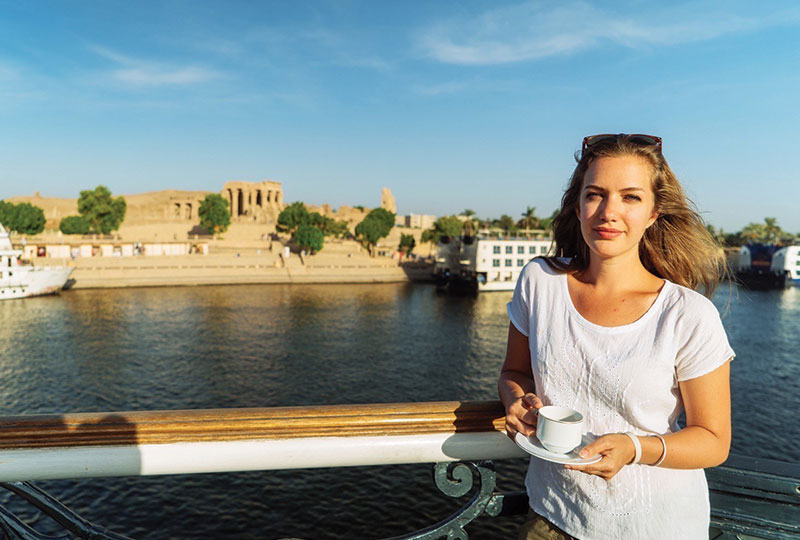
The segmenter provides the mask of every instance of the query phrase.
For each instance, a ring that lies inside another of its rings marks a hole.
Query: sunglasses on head
[[[600,144],[615,142],[625,136],[629,142],[643,146],[655,146],[660,152],[662,148],[662,139],[656,136],[643,134],[626,134],[601,134],[588,136],[583,139],[582,150],[582,156],[587,151]]]

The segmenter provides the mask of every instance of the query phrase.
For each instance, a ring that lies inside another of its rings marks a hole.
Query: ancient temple
[[[228,201],[231,214],[232,222],[245,222],[266,223],[275,222],[283,206],[283,196],[281,183],[267,180],[259,182],[232,181],[225,184],[220,194]]]

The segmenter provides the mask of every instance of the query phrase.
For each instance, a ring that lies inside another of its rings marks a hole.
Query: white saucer
[[[535,435],[527,437],[520,433],[517,433],[514,440],[518,446],[530,454],[536,457],[547,461],[564,464],[572,464],[583,465],[595,463],[601,460],[602,456],[598,454],[585,459],[580,457],[578,453],[580,449],[593,441],[592,437],[585,435],[579,447],[569,453],[561,454],[552,452],[543,447]]]

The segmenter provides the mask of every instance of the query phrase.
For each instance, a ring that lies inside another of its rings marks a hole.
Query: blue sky
[[[0,1],[0,197],[33,194],[68,197],[102,182],[117,195],[172,188],[219,191],[226,180],[282,181],[286,201],[378,206],[383,185],[394,191],[400,213],[450,214],[470,207],[482,217],[519,216],[528,204],[547,216],[556,208],[584,134],[615,132],[651,133],[664,137],[664,153],[707,221],[731,231],[770,215],[789,231],[800,232],[800,187],[795,156],[800,155],[800,6],[794,2],[630,2],[365,1],[271,2],[135,1]]]

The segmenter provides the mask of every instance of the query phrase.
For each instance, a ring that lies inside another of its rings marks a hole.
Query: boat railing
[[[496,475],[492,461],[528,457],[504,433],[504,410],[500,402],[441,402],[171,411],[149,411],[0,417],[0,483],[54,519],[76,538],[125,538],[88,523],[30,481],[117,476],[129,476],[428,463],[433,464],[435,486],[445,494],[457,498],[472,494],[464,506],[443,521],[397,539],[468,538],[467,525],[479,515],[499,516],[526,513],[527,498],[523,491],[504,493],[496,491]],[[707,470],[712,502],[712,525],[718,538],[736,538],[740,533],[763,538],[797,538],[800,533],[800,465],[733,456],[722,466]],[[0,506],[0,526],[9,538],[31,539],[44,537]]]

